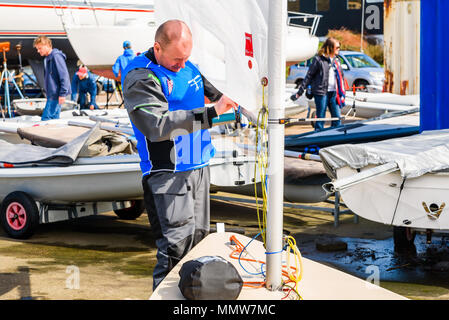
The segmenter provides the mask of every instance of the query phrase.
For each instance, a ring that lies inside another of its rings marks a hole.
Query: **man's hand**
[[[238,104],[233,101],[229,98],[223,95],[218,102],[214,106],[216,111],[218,115],[220,115],[226,112],[232,108],[236,109],[238,106]]]
[[[59,97],[58,102],[59,105],[61,105],[65,103],[65,99],[67,98],[63,97]]]

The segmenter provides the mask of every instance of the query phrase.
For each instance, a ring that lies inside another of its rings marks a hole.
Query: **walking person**
[[[318,53],[314,58],[309,68],[305,78],[299,88],[296,94],[291,96],[292,101],[298,99],[309,85],[311,86],[311,92],[314,98],[316,107],[316,118],[325,118],[326,114],[326,110],[328,107],[332,118],[341,118],[341,109],[344,105],[345,91],[343,72],[339,60],[338,55],[340,47],[340,43],[334,38],[331,37],[326,40]],[[324,121],[317,121],[315,124],[315,131],[321,131],[324,127]],[[338,119],[331,122],[331,127],[337,127],[342,122]]]
[[[131,50],[131,45],[130,41],[124,41],[123,44],[124,53],[118,57],[115,62],[112,68],[113,74],[114,72],[115,77],[120,78],[123,73],[123,72],[130,61],[135,58],[135,55],[132,49]]]
[[[97,87],[96,82],[94,76],[85,66],[81,66],[78,70],[74,75],[72,79],[71,90],[72,91],[71,98],[73,101],[77,101],[76,97],[78,93],[78,100],[80,105],[80,109],[100,109],[96,103]],[[88,102],[87,95],[89,93],[89,100]]]
[[[137,147],[141,160],[142,180],[145,204],[152,230],[156,238],[157,252],[157,262],[153,274],[153,290],[157,287],[173,267],[201,240],[209,233],[210,218],[209,175],[209,160],[214,156],[215,152],[208,129],[212,126],[212,119],[238,106],[211,85],[188,59],[192,49],[192,33],[184,22],[177,20],[168,20],[156,30],[154,46],[131,61],[122,75],[124,94],[124,103],[129,115],[137,141]],[[211,107],[205,106],[205,97],[216,104]]]
[[[70,95],[71,91],[70,84],[70,79],[65,60],[66,60],[66,55],[58,49],[52,47],[51,39],[45,36],[39,36],[34,41],[33,45],[41,56],[45,57],[44,62],[44,88],[46,93],[47,101],[42,115],[41,120],[59,119],[61,107],[61,105],[65,102],[66,96]]]

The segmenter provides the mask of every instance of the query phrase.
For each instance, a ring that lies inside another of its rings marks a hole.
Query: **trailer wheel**
[[[414,241],[416,236],[416,232],[411,229],[412,228],[394,226],[393,229],[394,246],[396,251],[411,250],[416,250],[416,248],[414,244]]]
[[[24,192],[16,191],[7,195],[2,203],[0,210],[0,221],[3,228],[10,237],[17,239],[27,239],[32,235],[39,224],[39,212],[35,202],[31,196]]]
[[[141,215],[145,209],[144,202],[143,200],[134,200],[136,201],[131,201],[132,205],[131,206],[127,208],[114,210],[115,214],[121,219],[126,220],[134,220],[141,216]]]

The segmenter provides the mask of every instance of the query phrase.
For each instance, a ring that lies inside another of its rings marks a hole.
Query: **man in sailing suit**
[[[144,199],[152,230],[156,238],[157,251],[157,262],[153,274],[153,290],[157,287],[167,274],[187,252],[208,234],[210,221],[209,194],[209,160],[216,154],[208,130],[212,125],[212,119],[236,106],[231,100],[223,95],[208,82],[188,59],[192,48],[192,35],[186,24],[178,20],[169,20],[161,25],[156,32],[154,46],[130,62],[122,75],[122,81],[124,93],[124,103],[130,117],[137,141],[137,147],[141,160],[140,164],[143,176]],[[205,108],[205,97],[214,102],[218,101],[214,106]]]

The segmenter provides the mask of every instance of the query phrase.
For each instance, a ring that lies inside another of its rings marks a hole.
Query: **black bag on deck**
[[[243,280],[234,266],[223,258],[219,256],[204,256],[194,260],[190,260],[183,264],[179,272],[180,278],[178,286],[185,298],[192,300],[233,300],[238,298],[243,285]]]

